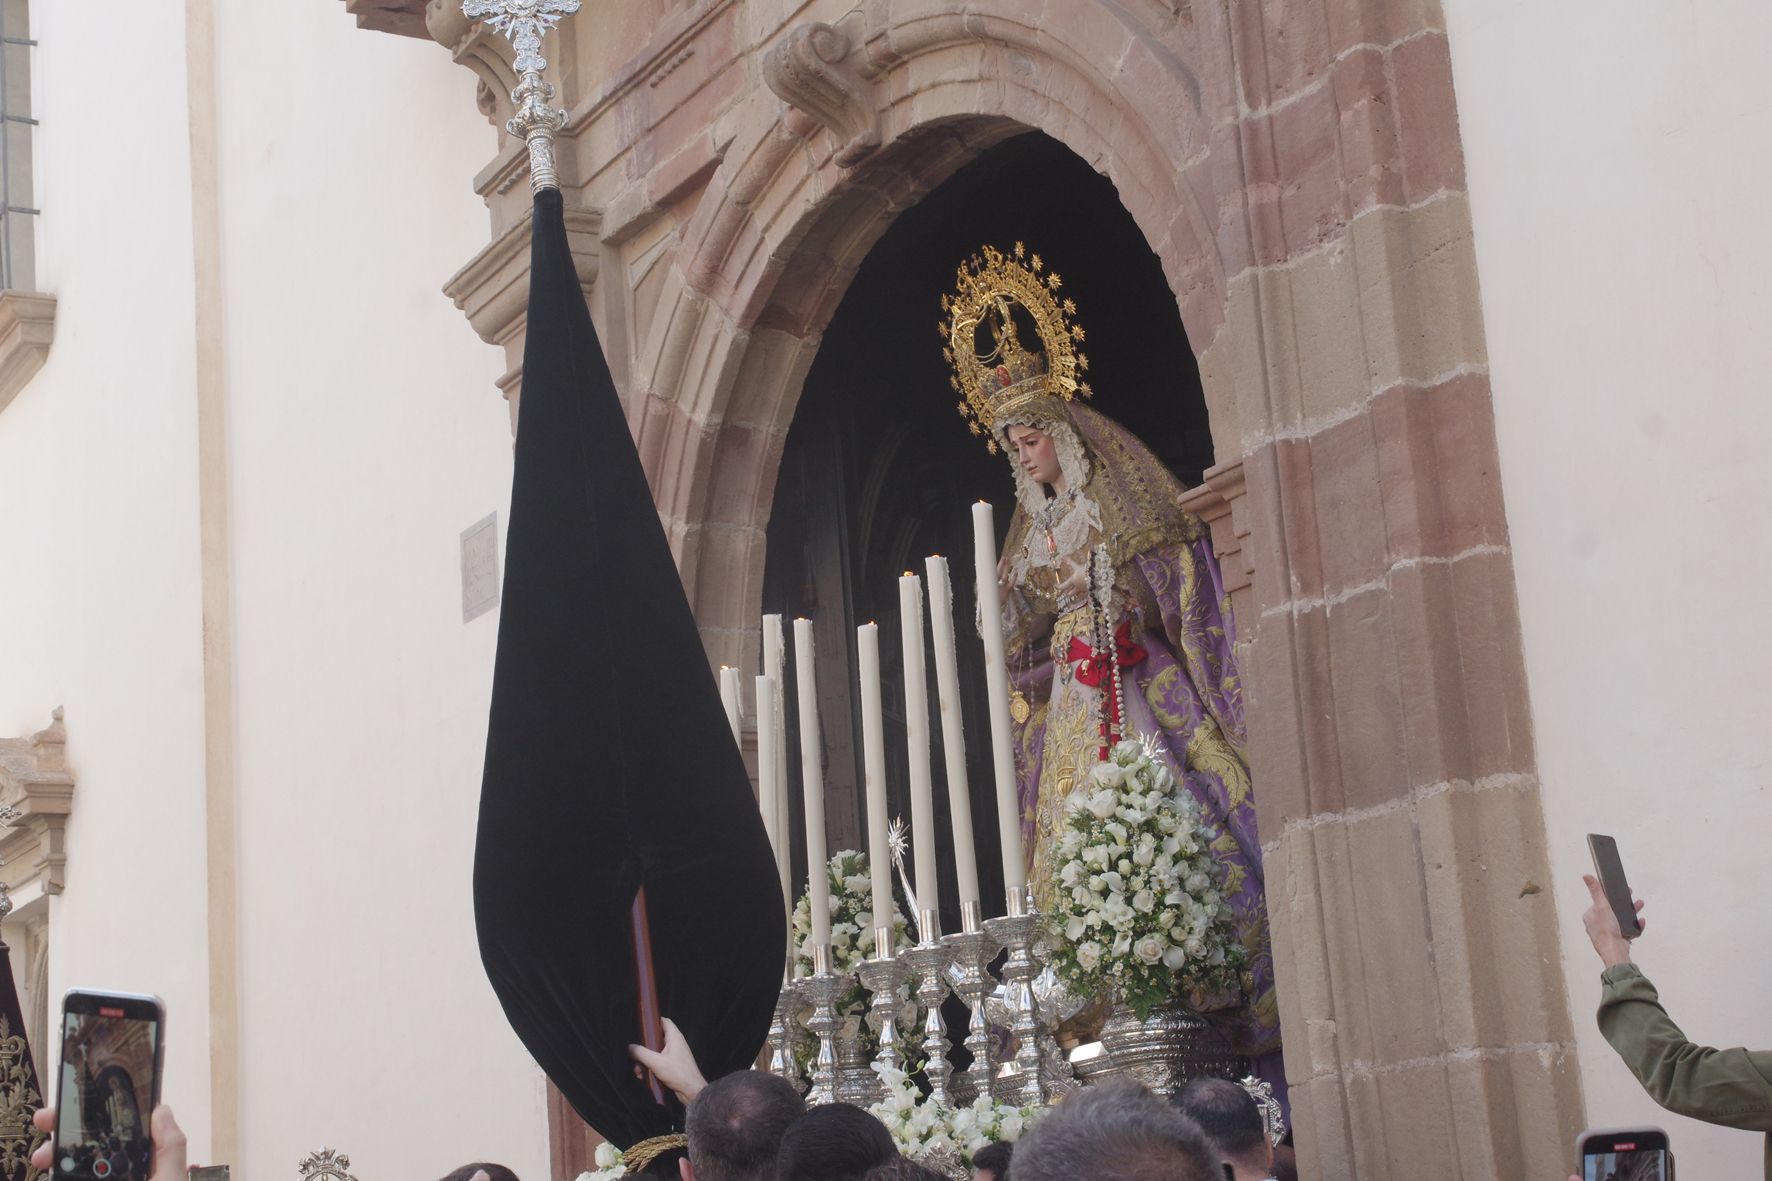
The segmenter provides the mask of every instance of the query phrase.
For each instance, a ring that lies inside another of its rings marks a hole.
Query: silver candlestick
[[[813,1006],[807,1029],[819,1040],[812,1073],[812,1086],[806,1098],[809,1105],[827,1104],[836,1101],[837,1062],[836,1035],[842,1024],[836,1006],[854,984],[853,977],[831,971],[829,944],[816,944],[812,946],[813,974],[800,980],[796,984],[803,1002]]]
[[[1029,891],[1025,887],[1008,891],[1008,915],[985,921],[985,931],[1009,952],[1001,973],[1013,1017],[1011,1031],[1016,1040],[1014,1079],[1008,1081],[1008,1091],[998,1097],[1023,1105],[1038,1105],[1045,1101],[1049,1078],[1040,1040],[1048,1035],[1039,1021],[1032,983],[1039,970],[1033,948],[1043,927],[1044,917],[1034,908]]]
[[[939,929],[935,912],[925,909],[919,929],[927,936],[924,942],[906,951],[901,957],[918,979],[916,997],[924,1011],[922,1049],[925,1060],[924,1071],[931,1088],[929,1100],[943,1106],[954,1107],[954,1102],[948,1085],[953,1069],[947,1057],[951,1044],[947,1034],[941,1006],[949,990],[945,975],[954,955],[949,947],[938,941]]]
[[[952,1077],[950,1088],[957,1103],[968,1103],[981,1094],[989,1094],[994,1071],[986,1003],[994,984],[987,970],[999,946],[991,935],[981,928],[979,902],[962,903],[963,930],[944,937],[942,942],[951,957],[953,989],[968,1005],[970,1014],[964,1045],[972,1056],[972,1064]]]
[[[875,931],[876,957],[862,962],[857,973],[863,986],[871,992],[871,1024],[877,1028],[878,1047],[874,1061],[876,1065],[897,1069],[903,1067],[903,1055],[897,1028],[897,1014],[899,1006],[899,989],[910,978],[906,965],[894,955],[894,930],[890,927],[878,927]],[[874,1073],[871,1102],[885,1095],[878,1071]]]
[[[802,1084],[795,1058],[795,1049],[799,1041],[796,1019],[801,1005],[801,996],[797,980],[784,979],[773,1014],[767,1037],[770,1050],[767,1071],[784,1079],[799,1090]]]

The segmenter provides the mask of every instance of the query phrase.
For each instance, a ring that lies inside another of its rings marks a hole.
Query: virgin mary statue
[[[1207,531],[1180,503],[1183,487],[1136,436],[1082,402],[1092,394],[1073,302],[1059,297],[1060,279],[1018,243],[1011,255],[989,247],[958,271],[959,291],[944,300],[948,360],[972,430],[1011,459],[1018,496],[1000,564],[1024,843],[1043,910],[1066,798],[1117,738],[1146,738],[1198,803],[1212,836],[1238,938],[1248,953],[1242,997],[1222,1016],[1238,1052],[1258,1058],[1262,1074],[1277,1079],[1278,1017],[1273,991],[1271,950],[1231,609]],[[1038,350],[1023,347],[1017,321],[1039,336]]]

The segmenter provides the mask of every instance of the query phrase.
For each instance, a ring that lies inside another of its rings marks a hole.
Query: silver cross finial
[[[510,134],[524,138],[530,152],[532,191],[559,187],[554,152],[554,138],[566,121],[566,111],[548,105],[557,89],[541,77],[548,64],[540,52],[543,38],[563,17],[578,12],[582,0],[463,0],[462,13],[472,20],[484,20],[494,32],[508,36],[516,50],[514,66],[520,81],[511,94],[516,111],[506,126]]]

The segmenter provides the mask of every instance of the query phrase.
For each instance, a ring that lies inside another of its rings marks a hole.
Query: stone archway
[[[1432,0],[1340,0],[1326,5],[1228,0],[1078,0],[1044,25],[1018,0],[809,2],[743,49],[745,82],[696,143],[628,145],[637,182],[611,199],[642,203],[693,190],[650,325],[627,370],[642,452],[714,660],[754,667],[764,525],[783,436],[819,336],[857,264],[894,214],[1012,127],[1043,130],[1108,174],[1162,262],[1202,367],[1230,533],[1244,535],[1254,583],[1244,608],[1250,724],[1301,1158],[1307,1176],[1555,1176],[1582,1109],[1546,877],[1544,842],[1454,99],[1442,20]]]
[[[1241,464],[1250,493],[1228,507],[1247,522],[1256,576],[1250,633],[1250,704],[1288,1048],[1306,1167],[1327,1176],[1414,1175],[1458,1159],[1471,1177],[1552,1171],[1581,1116],[1545,879],[1543,839],[1501,504],[1455,127],[1378,127],[1388,92],[1434,74],[1445,40],[1433,27],[1386,29],[1382,43],[1321,55],[1322,78],[1264,106],[1248,101],[1256,63],[1273,86],[1287,62],[1249,60],[1250,16],[1196,5],[1201,74],[1110,22],[1106,47],[1055,46],[1000,5],[979,4],[970,15],[852,31],[837,63],[847,120],[825,108],[760,136],[703,202],[685,236],[679,308],[695,313],[681,356],[705,352],[697,380],[653,383],[642,441],[711,454],[661,507],[675,529],[711,651],[748,664],[774,461],[819,330],[885,221],[1010,126],[1038,127],[1105,170],[1163,262],[1201,361],[1221,466]],[[875,110],[881,146],[848,170],[840,160],[867,136],[867,94],[898,95]],[[1437,110],[1452,120],[1448,77]],[[656,335],[666,357],[677,323]],[[1359,170],[1361,152],[1393,154]],[[1087,63],[1119,62],[1112,79]]]
[[[965,21],[933,16],[886,28],[809,26],[791,33],[781,50],[829,41],[825,74],[847,84],[846,104],[822,123],[795,109],[744,146],[734,145],[684,233],[685,241],[637,368],[646,398],[640,442],[643,453],[692,476],[656,489],[711,653],[728,664],[741,661],[755,612],[736,607],[756,603],[773,466],[819,336],[862,258],[896,215],[985,148],[1019,131],[1043,130],[1103,171],[1115,184],[1182,298],[1184,319],[1197,348],[1212,340],[1223,318],[1225,261],[1206,214],[1207,121],[1197,104],[1186,119],[1162,110],[1172,130],[1167,142],[1122,113],[1104,127],[1102,118],[1122,101],[1112,83],[1090,63],[1089,46],[1052,44],[1015,4],[1001,2],[998,14]],[[871,113],[885,146],[846,165],[845,153]],[[1180,62],[1139,58],[1139,68],[1173,77],[1184,91],[1197,96],[1200,85]],[[1149,52],[1118,24],[1126,42],[1114,59]],[[1237,418],[1208,391],[1214,422]],[[781,85],[791,95],[819,93],[815,81]],[[869,79],[849,59],[866,56]],[[915,76],[926,70],[935,81],[919,88]]]

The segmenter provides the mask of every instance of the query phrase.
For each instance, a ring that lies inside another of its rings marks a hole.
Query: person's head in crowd
[[[899,1156],[870,1170],[862,1181],[946,1181],[944,1175],[925,1165],[913,1160]]]
[[[1272,1148],[1260,1110],[1251,1096],[1241,1085],[1223,1078],[1200,1078],[1187,1083],[1177,1099],[1179,1109],[1199,1126],[1220,1157],[1233,1168],[1236,1181],[1264,1181],[1272,1175]]]
[[[887,1163],[899,1154],[886,1126],[864,1109],[845,1103],[833,1103],[811,1108],[788,1128],[782,1140],[776,1163],[776,1181],[861,1181],[872,1168]]]
[[[1120,1079],[1082,1089],[1046,1115],[1018,1142],[1013,1161],[1014,1181],[1076,1181],[1081,1178],[1111,1178],[1115,1181],[1223,1181],[1219,1158],[1197,1125],[1165,1102],[1131,1080]]]
[[[973,1154],[973,1181],[1009,1181],[1013,1146],[1008,1141],[991,1144]]]
[[[688,1142],[687,1158],[679,1164],[683,1181],[762,1181],[773,1176],[778,1152],[789,1127],[806,1113],[805,1103],[793,1086],[783,1078],[761,1071],[743,1070],[719,1078],[700,1091],[688,1107],[685,1129]]]
[[[501,1164],[486,1162],[477,1162],[461,1166],[445,1176],[441,1181],[518,1181],[516,1174],[509,1168]]]

